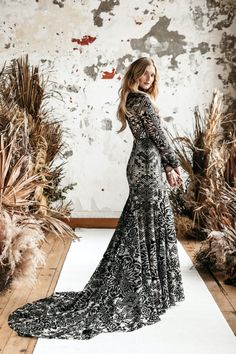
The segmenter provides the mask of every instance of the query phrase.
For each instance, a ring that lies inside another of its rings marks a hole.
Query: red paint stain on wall
[[[92,43],[96,40],[96,37],[93,37],[89,35],[84,35],[81,39],[77,38],[72,38],[72,42],[75,42],[80,45],[88,45]]]
[[[105,71],[102,72],[102,79],[113,79],[113,78],[115,74],[115,69],[113,68],[111,72]]]

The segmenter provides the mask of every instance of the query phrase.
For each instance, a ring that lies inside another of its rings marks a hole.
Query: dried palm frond
[[[41,181],[40,175],[30,175],[30,170],[21,175],[21,171],[22,167],[27,160],[27,156],[22,156],[16,164],[11,170],[9,169],[12,151],[12,147],[14,144],[14,138],[8,147],[4,147],[4,140],[2,135],[1,137],[0,166],[0,206],[7,208],[14,209],[15,214],[16,213],[25,215],[30,212],[29,206],[33,206],[33,209],[39,211],[41,206],[38,201],[30,198],[34,194],[35,188],[40,187],[45,185],[45,181]],[[78,238],[78,237],[71,228],[55,217],[61,218],[65,216],[55,210],[53,210],[54,217],[50,215],[46,216],[39,213],[31,213],[31,217],[34,217],[39,220],[38,223],[44,231],[52,231],[56,234],[61,237],[66,235],[73,238]],[[43,204],[44,208],[50,211],[52,210]]]
[[[222,122],[222,95],[219,90],[214,90],[212,101],[210,105],[209,115],[207,120],[206,129],[204,137],[204,148],[208,153],[212,151],[215,147],[218,148],[219,140],[218,142],[218,137],[222,140],[222,136],[223,130],[221,126]]]
[[[24,155],[31,156],[31,163],[33,163],[33,157],[34,155],[31,147],[29,138],[30,134],[30,128],[29,123],[30,117],[26,115],[26,113],[16,106],[12,107],[14,108],[9,109],[5,116],[8,119],[8,123],[2,128],[0,132],[4,137],[5,145],[9,145],[13,138],[14,140],[14,144],[12,147],[12,158],[10,164],[10,166],[14,166],[17,160]]]
[[[4,146],[4,138],[2,134],[0,137],[0,148],[1,146],[0,155],[0,204],[4,207],[12,207],[16,208],[21,207],[26,207],[35,202],[29,198],[34,191],[36,186],[42,185],[42,181],[39,180],[39,175],[31,175],[29,160],[29,156],[22,156],[11,169],[10,167],[10,163],[12,159],[12,150],[14,145],[15,137],[12,141],[9,146]],[[24,167],[27,165],[28,166],[28,170]],[[22,174],[22,169],[25,171]]]
[[[225,184],[225,180],[224,176],[226,163],[229,157],[227,147],[224,141],[224,137],[223,130],[221,125],[222,121],[221,102],[222,98],[215,94],[211,107],[209,119],[206,131],[207,132],[204,138],[206,151],[207,161],[206,167],[203,175],[200,181],[199,192],[199,198],[195,201],[199,204],[195,208],[195,218],[200,221],[198,225],[221,231],[221,225],[232,225],[234,217],[230,212],[227,207],[222,201],[221,196],[221,191]]]
[[[209,109],[208,115],[202,118],[198,109],[195,109],[195,122],[194,137],[188,136],[175,138],[168,132],[173,142],[182,167],[188,175],[187,183],[187,187],[181,198],[185,201],[185,205],[189,210],[189,215],[193,215],[194,226],[199,229],[208,227],[214,230],[221,230],[220,224],[233,225],[233,221],[235,216],[232,212],[231,203],[226,204],[222,201],[221,192],[225,184],[225,168],[230,156],[222,124],[224,117],[222,113],[222,94],[216,89],[213,94],[212,102]]]
[[[23,109],[35,119],[37,118],[43,102],[47,96],[45,93],[45,88],[47,84],[47,80],[44,81],[42,77],[39,76],[39,72],[38,67],[34,67],[29,65],[28,58],[28,54],[27,56],[13,60],[9,66],[6,66],[2,74],[3,78],[2,82],[0,86],[0,93],[3,98],[9,107],[16,104]]]
[[[195,237],[202,240],[201,247],[195,256],[195,260],[198,266],[204,265],[215,271],[223,271],[228,278],[225,282],[236,286],[236,176],[236,127],[235,112],[229,114],[223,115],[222,110],[222,96],[218,90],[214,90],[212,101],[207,115],[202,119],[198,109],[195,110],[195,124],[194,137],[179,137],[175,138],[167,131],[173,142],[182,167],[188,175],[186,182],[186,188],[182,188],[183,192],[180,198],[171,191],[171,199],[174,207],[176,222],[176,227],[178,238],[182,235]],[[192,219],[192,224],[186,217],[187,216]]]
[[[64,202],[63,198],[60,202],[55,205],[54,205],[53,209],[50,210],[49,215],[53,217],[58,217],[58,213],[64,217],[62,218],[69,218],[73,210],[72,207],[72,203],[71,201],[67,202]]]
[[[223,119],[222,126],[224,129],[224,136],[225,140],[227,143],[227,148],[229,156],[225,169],[225,173],[224,176],[227,183],[228,184],[233,187],[236,187],[236,116],[235,112],[227,114],[226,114]]]
[[[50,148],[51,162],[60,149],[62,136],[62,128],[58,121],[52,119],[49,115],[46,105],[49,98],[56,93],[59,95],[58,91],[45,91],[49,84],[49,80],[42,75],[38,66],[30,66],[28,60],[28,54],[24,57],[13,60],[11,64],[3,69],[0,85],[0,125],[3,120],[16,123],[14,114],[8,114],[9,110],[14,110],[16,107],[24,112],[29,120],[28,124],[30,128],[31,139],[37,144],[38,136],[43,136],[49,143],[54,142]],[[36,148],[34,142],[32,145]]]
[[[34,193],[35,188],[45,183],[39,178],[39,175],[30,175],[30,169],[21,175],[21,170],[28,158],[27,156],[23,156],[17,161],[16,165],[10,168],[10,163],[14,138],[9,146],[4,146],[4,137],[1,135],[0,168],[0,211],[1,209],[0,219],[0,291],[4,289],[12,281],[27,281],[31,283],[35,281],[36,267],[43,262],[43,254],[39,247],[41,242],[45,239],[45,234],[51,231],[61,238],[68,237],[80,239],[69,226],[58,218],[62,216],[54,211],[54,216],[43,216],[38,214],[32,213],[30,209],[32,205],[37,207],[37,201],[30,198]]]
[[[15,213],[22,213],[24,214],[28,212],[28,206],[33,205],[37,211],[40,210],[41,204],[36,200],[30,198],[31,195],[34,194],[35,188],[40,187],[45,185],[45,181],[40,180],[40,175],[32,174],[30,177],[30,170],[21,175],[20,173],[23,165],[28,158],[27,156],[22,156],[16,164],[11,170],[9,169],[12,151],[12,147],[14,144],[14,138],[8,147],[4,147],[4,138],[1,134],[0,169],[0,205],[6,208],[14,208]],[[44,230],[53,231],[60,236],[67,235],[73,238],[77,238],[77,237],[71,228],[60,220],[55,218],[55,214],[60,218],[65,216],[53,209],[54,217],[43,215],[38,212],[31,215],[38,219],[40,224]],[[43,205],[44,209],[51,210],[47,206]]]
[[[20,278],[20,274],[29,276],[32,271],[33,278],[37,262],[32,259],[40,259],[39,243],[35,242],[33,248],[29,242],[30,236],[34,239],[43,240],[45,235],[50,231],[61,238],[68,237],[79,239],[73,230],[61,220],[69,215],[69,203],[63,205],[64,193],[69,189],[73,188],[73,184],[63,188],[58,187],[63,175],[62,164],[55,167],[54,161],[56,156],[60,154],[65,145],[62,141],[62,128],[60,122],[52,120],[46,107],[47,100],[53,92],[46,92],[46,87],[48,83],[40,73],[39,67],[30,67],[27,57],[13,60],[10,66],[5,65],[0,74],[0,190],[0,261],[0,286],[2,290],[9,279]],[[59,200],[62,202],[56,208],[52,208],[51,204]],[[25,258],[19,257],[22,252]]]
[[[223,185],[220,191],[220,198],[224,204],[225,204],[230,215],[234,216],[234,218],[232,220],[232,227],[235,227],[236,229],[236,188],[234,188],[226,184],[224,187]]]
[[[4,241],[5,234],[5,230],[3,222],[1,215],[0,213],[0,255],[2,251],[2,245]]]
[[[57,215],[54,209],[53,211],[53,215],[55,216],[48,215],[50,214],[45,215],[43,219],[37,214],[34,215],[35,219],[38,221],[41,226],[42,230],[46,231],[47,232],[51,232],[59,237],[63,240],[65,238],[65,234],[68,237],[79,240],[79,238],[75,233],[71,227],[63,221],[58,218],[58,217],[59,212]]]
[[[45,162],[48,166],[54,159],[56,155],[57,157],[64,147],[64,145],[62,141],[62,128],[59,122],[55,121],[44,121],[42,125],[41,123],[39,127],[35,128],[35,133],[42,138],[43,136],[47,143],[46,156]],[[38,138],[34,140],[38,143]]]
[[[31,132],[31,143],[34,151],[38,152],[38,150],[43,150],[45,154],[45,161],[46,165],[49,165],[60,152],[64,148],[64,144],[62,142],[62,128],[59,122],[55,121],[47,121],[45,118],[44,120],[35,122],[32,123]]]
[[[46,108],[48,98],[58,92],[54,90],[46,92],[49,82],[40,72],[39,67],[33,67],[29,65],[28,55],[12,61],[11,65],[3,67],[0,85],[0,129],[10,141],[13,135],[17,135],[13,149],[11,164],[13,167],[21,156],[26,154],[31,156],[31,163],[35,165],[34,174],[41,174],[41,179],[45,181],[45,171],[47,174],[47,183],[52,180],[53,171],[54,167],[50,167],[57,155],[62,154],[62,149],[66,146],[62,141],[62,127],[60,123],[50,117],[49,112]],[[61,199],[62,193],[58,193],[59,188],[57,185],[57,191],[55,194],[53,188],[46,188],[42,187],[36,187],[34,199],[40,203],[40,212],[43,216],[50,205],[51,200],[55,199],[56,195]],[[74,187],[71,184],[69,188]]]
[[[190,209],[194,208],[199,197],[199,189],[201,177],[204,173],[206,167],[206,163],[207,159],[206,152],[204,148],[204,144],[205,124],[207,118],[203,119],[200,113],[198,108],[195,108],[194,113],[195,118],[194,135],[187,134],[183,137],[179,136],[178,130],[175,128],[175,137],[168,131],[166,131],[173,143],[177,155],[180,161],[181,166],[188,176],[187,182],[188,184],[188,188],[185,193],[184,198]]]

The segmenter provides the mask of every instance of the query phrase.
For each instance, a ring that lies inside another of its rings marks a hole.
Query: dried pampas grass
[[[178,195],[172,190],[170,194],[176,217],[178,233],[182,232],[187,236],[191,236],[203,241],[203,245],[196,257],[199,263],[206,263],[213,268],[220,270],[226,274],[230,274],[231,279],[236,278],[236,269],[234,261],[230,261],[236,254],[235,236],[234,231],[236,227],[236,160],[235,156],[236,148],[236,120],[233,118],[234,112],[223,115],[222,95],[218,90],[214,90],[212,101],[207,114],[202,118],[198,108],[195,109],[195,124],[193,136],[179,137],[176,131],[176,139],[167,131],[174,145],[182,167],[187,174],[187,178],[184,186]],[[190,222],[188,218],[192,219],[192,226]],[[210,233],[209,237],[206,236]]]
[[[187,174],[186,187],[181,197],[181,208],[185,210],[184,214],[190,216],[193,220],[194,227],[200,230],[206,228],[221,231],[221,225],[230,225],[234,228],[236,219],[235,208],[235,189],[230,186],[225,180],[225,174],[227,163],[231,157],[229,147],[229,141],[225,140],[226,133],[223,127],[225,120],[222,111],[222,95],[219,90],[215,90],[213,96],[211,104],[207,115],[203,118],[197,108],[195,110],[195,127],[193,136],[179,137],[176,131],[177,138],[168,133],[175,147],[176,152],[181,162],[181,166]],[[179,201],[171,191],[172,199],[176,200],[177,205]],[[235,166],[236,162],[234,156]]]
[[[59,198],[66,193],[66,189],[59,187],[58,183],[53,178],[57,167],[54,162],[56,157],[63,157],[63,150],[66,146],[62,141],[63,132],[61,123],[55,119],[52,118],[50,113],[47,109],[47,102],[52,95],[60,97],[59,93],[48,89],[50,80],[40,73],[40,68],[29,64],[28,55],[12,61],[10,65],[3,68],[0,79],[0,123],[1,133],[11,141],[12,137],[16,134],[16,138],[13,150],[13,158],[10,164],[15,165],[15,161],[19,159],[22,155],[27,155],[31,157],[31,162],[34,167],[34,174],[41,174],[41,180],[47,182],[45,186],[37,186],[34,198],[38,203],[39,213],[46,215],[48,210],[52,208],[52,201]],[[67,187],[71,190],[75,184],[71,184]],[[57,193],[60,188],[61,193]],[[46,187],[50,185],[50,189]]]
[[[73,230],[63,221],[71,212],[70,203],[64,203],[66,189],[72,189],[74,184],[61,188],[60,183],[63,177],[63,162],[59,166],[55,166],[55,158],[61,154],[64,147],[62,140],[62,130],[60,122],[51,118],[46,106],[47,100],[53,92],[46,92],[48,81],[40,73],[39,67],[33,67],[29,65],[28,56],[12,61],[9,67],[5,65],[0,74],[0,211],[0,290],[4,289],[10,282],[22,281],[32,283],[35,279],[36,267],[42,264],[44,259],[40,246],[49,232],[63,239],[67,237],[74,239],[80,239]]]
[[[45,238],[44,234],[39,223],[33,218],[28,217],[24,219],[19,215],[11,214],[5,210],[2,213],[1,218],[1,222],[4,228],[4,237],[1,246],[0,264],[2,268],[6,267],[7,271],[5,275],[5,280],[1,279],[0,290],[3,290],[10,283],[14,282],[15,284],[24,281],[24,284],[33,285],[36,279],[36,271],[37,267],[44,264],[45,256],[40,247]]]

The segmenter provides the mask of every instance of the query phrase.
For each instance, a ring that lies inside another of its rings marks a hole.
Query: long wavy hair
[[[158,113],[158,107],[154,104],[159,92],[158,89],[159,74],[158,76],[157,68],[154,62],[150,57],[146,57],[139,58],[129,65],[121,82],[121,86],[118,92],[119,94],[119,99],[120,99],[117,111],[117,118],[122,124],[121,128],[116,132],[118,133],[122,132],[126,128],[127,124],[126,116],[130,114],[126,108],[126,103],[127,97],[129,92],[139,92],[143,94],[147,94],[153,103],[154,108]],[[144,91],[139,88],[139,79],[144,73],[148,65],[153,65],[155,69],[155,73],[154,80],[150,88]]]

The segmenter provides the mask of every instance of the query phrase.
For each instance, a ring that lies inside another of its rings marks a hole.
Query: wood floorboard
[[[235,336],[236,334],[236,287],[228,285],[226,285],[223,281],[224,278],[220,272],[216,273],[207,271],[207,269],[196,267],[201,277],[204,281],[209,290],[218,306],[232,330]],[[194,256],[199,249],[201,244],[199,240],[179,238],[179,240],[183,246],[185,250],[193,262],[194,260]]]
[[[21,306],[27,302],[33,301],[42,297],[49,296],[54,290],[63,265],[65,258],[70,246],[71,241],[69,239],[64,241],[51,235],[48,236],[48,241],[43,244],[42,248],[46,255],[46,262],[44,267],[37,268],[37,280],[34,286],[25,288],[16,286],[4,294],[1,295],[0,300],[1,305],[3,308],[1,315],[0,326],[1,329],[0,334],[0,353],[5,354],[14,354],[23,353],[32,354],[37,340],[38,339],[18,336],[15,332],[11,330],[7,323],[7,319],[10,313],[15,309]]]

